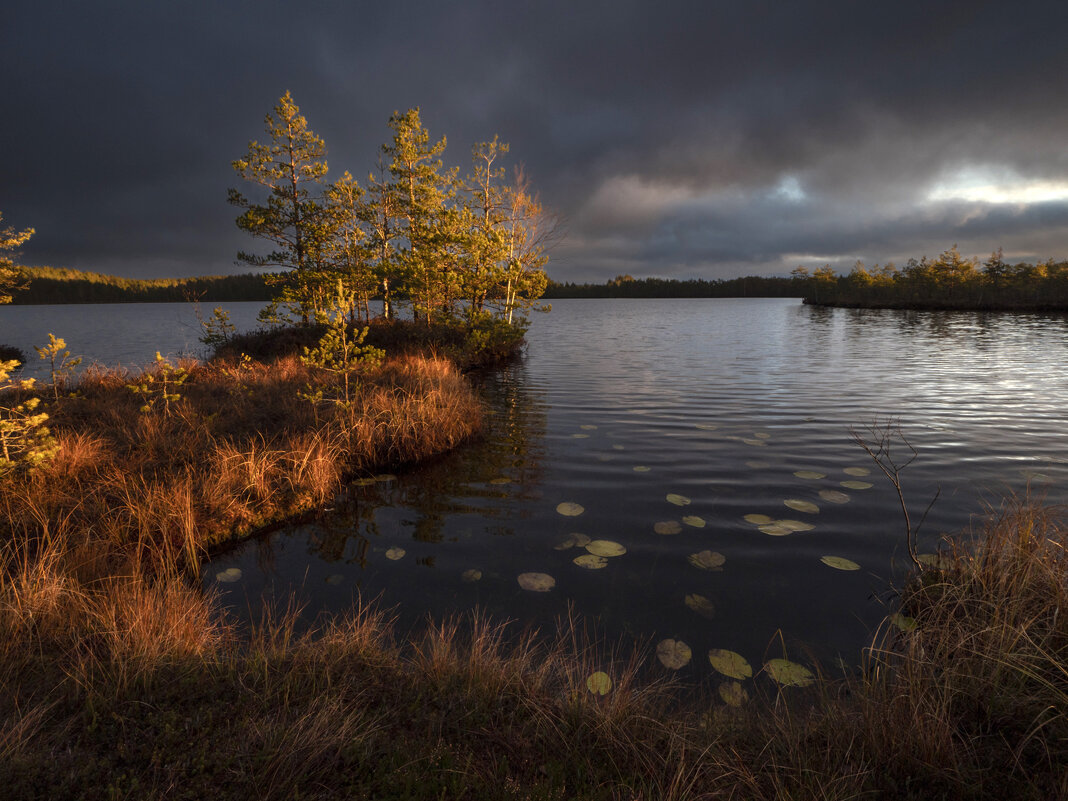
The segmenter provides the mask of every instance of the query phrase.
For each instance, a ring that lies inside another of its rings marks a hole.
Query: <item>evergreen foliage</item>
[[[18,232],[9,227],[0,229],[0,304],[12,303],[13,293],[21,289],[25,281],[22,268],[15,264],[13,259],[9,256],[3,255],[4,251],[11,251],[25,243],[36,232],[31,228]],[[0,221],[2,221],[2,214],[0,214]]]
[[[229,276],[209,276],[171,279],[131,279],[85,271],[41,266],[23,268],[24,286],[13,293],[13,305],[96,303],[183,302],[194,300],[213,302],[269,301],[274,293],[274,289],[268,286],[266,274],[245,274]]]
[[[10,376],[20,363],[12,361],[0,361],[0,475],[17,470],[31,469],[53,458],[58,450],[56,443],[45,423],[50,415],[38,410],[40,399],[26,394],[34,389],[35,379],[12,380]]]
[[[66,341],[62,338],[57,338],[54,334],[49,333],[49,343],[43,347],[34,347],[41,359],[47,359],[49,363],[51,384],[55,401],[59,401],[59,393],[69,382],[73,375],[75,370],[82,362],[82,357],[72,357],[70,351],[66,349]]]
[[[1023,262],[1015,264],[1006,263],[1000,248],[981,264],[977,258],[964,258],[955,245],[933,258],[910,259],[901,270],[891,263],[869,268],[859,261],[848,274],[838,275],[827,265],[810,273],[801,266],[793,271],[793,279],[808,304],[866,307],[997,310],[1068,310],[1068,261],[1048,260],[1034,264]]]
[[[258,200],[231,189],[229,202],[245,210],[236,223],[243,229],[272,243],[276,249],[265,255],[239,254],[239,259],[259,267],[280,266],[278,302],[264,319],[283,321],[296,314],[302,323],[330,321],[335,284],[339,279],[349,300],[348,322],[371,321],[369,302],[374,296],[383,299],[383,317],[390,318],[403,309],[426,325],[463,318],[470,322],[489,312],[512,322],[534,306],[548,283],[543,270],[556,229],[554,222],[539,203],[521,169],[509,185],[499,161],[509,148],[497,139],[473,147],[473,171],[465,180],[458,177],[458,168],[444,166],[445,138],[432,139],[416,107],[389,117],[390,140],[381,147],[376,170],[368,176],[366,189],[347,171],[335,182],[327,182],[326,149],[287,92],[266,120],[267,143],[250,142],[247,156],[232,163],[239,176],[261,187]]]

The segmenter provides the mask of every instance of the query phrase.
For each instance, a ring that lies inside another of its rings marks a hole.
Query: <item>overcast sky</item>
[[[332,177],[347,169],[362,179],[373,165],[391,112],[419,105],[431,135],[448,137],[447,162],[467,168],[471,143],[501,135],[567,233],[547,268],[555,280],[602,280],[617,275],[709,278],[785,274],[799,264],[847,269],[859,258],[870,264],[940,252],[956,242],[964,254],[985,256],[1000,245],[1011,260],[1068,258],[1068,11],[1063,1],[1009,2],[628,2],[478,0],[474,2],[144,2],[14,1],[0,9],[0,64],[3,92],[0,132],[0,225],[37,230],[21,260],[141,278],[245,272],[234,263],[236,250],[261,247],[236,228],[225,190],[240,183],[230,165],[263,130],[263,118],[287,89],[328,148]]]

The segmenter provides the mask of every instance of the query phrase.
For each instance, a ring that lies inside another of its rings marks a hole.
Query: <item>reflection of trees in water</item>
[[[461,515],[495,520],[510,514],[511,501],[536,498],[544,470],[544,438],[547,425],[547,407],[541,392],[529,386],[524,363],[518,363],[508,368],[481,376],[476,383],[488,407],[484,434],[481,438],[403,476],[401,480],[350,487],[346,498],[332,513],[323,515],[308,539],[309,552],[327,562],[343,561],[365,567],[370,543],[382,537],[385,525],[402,525],[416,541],[435,543],[459,538],[460,531],[448,531]],[[386,524],[379,512],[384,509],[403,509],[403,520]],[[513,533],[506,523],[500,523],[485,531],[496,535]]]

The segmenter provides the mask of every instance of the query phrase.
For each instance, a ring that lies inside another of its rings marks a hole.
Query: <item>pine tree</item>
[[[24,287],[26,282],[22,269],[14,263],[12,258],[2,255],[3,251],[9,251],[19,247],[33,236],[35,231],[32,227],[19,232],[9,227],[0,230],[0,304],[12,303],[13,293]],[[2,221],[2,214],[0,214],[0,221]]]
[[[333,234],[321,186],[328,170],[325,142],[310,130],[288,91],[264,121],[269,143],[250,142],[246,156],[233,162],[232,167],[242,178],[267,190],[266,203],[256,203],[235,189],[229,190],[229,203],[245,210],[237,220],[237,226],[255,236],[268,240],[277,248],[265,256],[240,252],[238,259],[258,268],[277,266],[288,269],[278,279],[282,289],[280,300],[298,312],[305,324],[322,305],[322,297],[332,282],[327,269],[327,252]]]

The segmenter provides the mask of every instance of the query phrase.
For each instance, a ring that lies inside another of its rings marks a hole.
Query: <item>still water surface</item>
[[[918,515],[939,487],[941,491],[921,535],[921,551],[934,550],[940,532],[963,529],[984,503],[1030,487],[1055,502],[1068,501],[1068,319],[1058,316],[817,309],[779,298],[718,300],[576,300],[555,302],[552,314],[534,317],[524,360],[481,381],[490,416],[486,438],[419,470],[355,487],[330,515],[276,531],[222,554],[204,569],[204,585],[217,587],[236,614],[257,616],[264,603],[282,606],[294,595],[309,618],[350,608],[356,592],[397,609],[402,626],[477,607],[499,616],[546,627],[572,605],[612,641],[684,639],[696,657],[683,674],[697,678],[710,670],[704,655],[711,648],[735,649],[755,664],[782,654],[831,666],[838,655],[853,664],[887,611],[890,587],[906,567],[897,495],[850,437],[850,429],[894,415],[920,455],[904,475],[907,500]],[[54,329],[75,351],[105,362],[150,362],[155,350],[196,352],[199,331],[188,305],[0,308],[0,340],[28,348]],[[559,548],[576,534],[618,542],[627,550],[593,571],[574,564],[583,547]],[[811,529],[774,537],[744,519],[752,513],[809,524]],[[554,577],[550,592],[524,591],[516,578],[532,571]],[[705,550],[724,557],[719,569],[699,570],[688,558]],[[232,304],[234,321],[251,327],[257,304]],[[820,562],[822,556],[843,556],[861,568],[844,572]],[[689,595],[703,595],[714,611],[686,606]],[[556,510],[563,503],[579,504],[583,513],[567,517]],[[669,501],[669,493],[690,501],[683,507]]]

